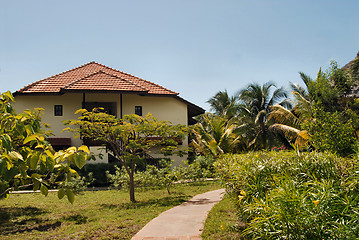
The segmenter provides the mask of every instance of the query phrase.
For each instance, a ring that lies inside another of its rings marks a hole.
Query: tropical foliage
[[[62,198],[66,195],[71,204],[74,200],[74,193],[71,187],[65,183],[72,182],[74,177],[78,177],[78,173],[70,166],[75,164],[78,168],[82,168],[86,162],[87,156],[89,152],[87,146],[75,147],[71,147],[64,151],[55,152],[49,143],[46,139],[47,136],[41,128],[42,124],[41,119],[41,109],[28,110],[19,114],[16,113],[10,104],[15,100],[9,91],[0,95],[0,193],[0,197],[7,197],[10,190],[20,189],[26,187],[30,187],[34,190],[40,190],[43,195],[47,196],[48,192],[48,188],[59,186],[58,197]]]
[[[213,113],[218,116],[222,116],[227,119],[230,119],[236,116],[237,116],[238,112],[239,112],[238,99],[236,96],[229,96],[227,90],[223,91],[220,91],[207,101],[210,105],[211,106],[211,110],[215,112]]]
[[[241,142],[242,138],[238,131],[240,130],[240,126],[236,122],[232,120],[228,120],[225,118],[211,114],[204,114],[198,118],[199,123],[194,126],[193,131],[194,138],[192,144],[195,148],[198,153],[208,156],[218,157],[220,155],[226,153],[234,153],[243,143]]]
[[[318,153],[318,152],[299,154],[293,151],[254,152],[238,155],[226,155],[216,163],[222,181],[225,185],[229,194],[237,205],[237,214],[244,224],[236,229],[249,239],[357,239],[359,235],[358,221],[359,197],[358,185],[359,179],[358,163],[357,159],[340,158],[333,154]]]
[[[270,90],[276,86],[272,83],[268,82],[261,86],[257,84],[250,84],[247,88],[240,91],[239,94],[240,105],[244,118],[243,118],[250,127],[249,130],[247,127],[247,134],[250,140],[249,145],[250,149],[264,149],[270,147],[273,140],[273,136],[269,130],[271,123],[269,120],[269,115],[271,111],[271,107],[276,104],[283,106],[289,106],[289,103],[287,99],[287,95],[283,88],[278,88],[272,91]]]
[[[287,148],[297,148],[301,150],[310,149],[315,149],[323,151],[328,150],[346,156],[355,152],[357,137],[356,133],[359,129],[357,122],[357,113],[359,109],[359,103],[352,98],[345,97],[352,88],[353,81],[345,71],[338,66],[336,62],[332,61],[329,68],[325,71],[319,70],[315,80],[301,71],[299,74],[304,84],[304,87],[294,83],[290,83],[293,99],[289,100],[283,88],[276,88],[274,84],[268,82],[262,85],[254,83],[241,90],[233,97],[229,96],[227,91],[219,92],[209,100],[213,114],[207,113],[197,119],[198,123],[193,129],[194,136],[193,144],[197,149],[198,153],[217,157],[225,153],[238,153],[251,150],[270,149],[276,146],[283,145]],[[344,126],[336,126],[341,122]]]
[[[283,88],[275,88],[275,84],[267,82],[261,86],[254,83],[237,93],[236,97],[230,97],[226,91],[218,93],[208,101],[214,113],[207,113],[197,118],[198,122],[193,129],[193,133],[194,137],[192,142],[198,153],[217,157],[225,153],[236,153],[251,150],[269,148],[279,142],[276,138],[274,132],[270,131],[270,127],[273,123],[269,118],[272,107],[276,104],[288,107],[290,105],[287,99],[287,95]]]

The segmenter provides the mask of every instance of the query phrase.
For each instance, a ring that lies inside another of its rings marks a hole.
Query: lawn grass
[[[201,236],[204,240],[236,240],[243,239],[237,229],[244,224],[240,222],[235,214],[237,210],[236,209],[231,199],[226,197],[213,207],[208,216],[206,220],[203,232]]]
[[[26,194],[12,194],[8,199],[0,201],[0,239],[129,239],[143,227],[148,222],[162,212],[185,201],[198,194],[221,188],[217,182],[210,182],[177,184],[172,189],[172,194],[168,195],[167,191],[164,189],[141,191],[137,189],[136,196],[137,203],[130,203],[128,192],[116,190],[100,191],[87,191],[82,194],[77,196],[72,206],[66,199],[59,200],[56,193],[50,193],[46,198],[38,193]]]

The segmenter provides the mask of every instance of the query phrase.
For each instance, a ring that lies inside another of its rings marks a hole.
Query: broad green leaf
[[[90,154],[90,152],[87,146],[85,145],[83,145],[79,147],[78,150],[81,151],[86,152],[84,153]]]
[[[67,157],[67,161],[70,165],[75,162],[76,156],[73,152],[71,155],[70,153]]]
[[[2,147],[6,149],[7,151],[11,151],[11,137],[7,134],[3,134],[2,136],[1,134],[1,139]]]
[[[55,163],[55,161],[52,157],[48,156],[46,158],[46,164],[47,168],[51,171],[53,171]]]
[[[7,168],[7,160],[3,159],[0,163],[0,175],[2,175],[3,180],[8,181],[9,181],[15,177],[18,173],[18,168],[15,166],[14,166],[10,169]]]
[[[29,165],[32,170],[35,170],[37,167],[40,160],[40,158],[39,154],[34,154],[30,156],[30,160]]]
[[[41,184],[40,190],[43,195],[46,196],[48,195],[48,188],[43,184]]]
[[[72,190],[68,189],[67,188],[66,193],[67,197],[70,203],[73,204],[75,197],[75,196]]]
[[[46,162],[42,161],[40,161],[40,166],[39,164],[41,173],[43,173],[47,172],[47,169]]]
[[[36,140],[38,136],[37,134],[32,134],[34,135],[31,135],[25,138],[23,142],[23,144],[27,144],[29,142]]]
[[[40,182],[38,180],[34,179],[33,178],[34,188],[33,186],[33,191],[35,191],[39,190],[40,186]]]
[[[62,189],[59,189],[57,194],[59,199],[62,199],[65,195],[65,189],[61,188]]]
[[[79,155],[78,153],[76,157],[75,155],[75,162],[76,166],[80,169],[82,169],[82,168],[86,163],[86,155],[79,153]]]

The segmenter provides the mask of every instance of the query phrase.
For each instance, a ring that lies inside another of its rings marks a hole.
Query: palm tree
[[[238,94],[239,99],[243,117],[247,123],[251,130],[249,134],[247,133],[251,139],[249,147],[256,149],[260,149],[268,147],[268,142],[272,137],[269,130],[269,124],[268,120],[269,114],[273,105],[278,104],[283,106],[287,106],[290,104],[287,98],[287,94],[283,88],[278,88],[273,91],[271,90],[276,86],[272,83],[268,82],[261,86],[255,83],[251,84],[245,89],[241,90]]]
[[[192,139],[192,144],[199,153],[212,156],[217,157],[222,154],[227,153],[234,153],[238,152],[240,145],[243,144],[241,135],[237,133],[240,127],[234,120],[228,120],[220,116],[218,116],[208,113],[199,116],[198,123],[193,127],[192,132],[194,135],[194,139]]]
[[[306,88],[299,86],[299,84],[290,83],[290,84],[294,98],[294,107],[291,109],[286,108],[278,104],[272,106],[272,110],[268,118],[270,120],[274,119],[275,123],[268,128],[274,132],[278,133],[286,139],[285,141],[293,143],[297,146],[302,147],[306,146],[309,140],[309,136],[307,132],[301,130],[301,125],[307,121],[313,119],[313,111],[312,113],[313,103],[311,93],[313,93],[315,86],[315,81],[313,80],[307,75],[302,72],[299,72],[301,78],[305,84]]]
[[[238,112],[238,109],[237,98],[233,96],[231,97],[228,95],[227,90],[223,90],[225,91],[220,91],[218,92],[211,98],[206,102],[210,104],[211,108],[210,110],[214,112],[215,115],[225,117],[226,119],[230,119],[236,116]]]

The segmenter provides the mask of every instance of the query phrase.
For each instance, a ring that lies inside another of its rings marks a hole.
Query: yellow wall
[[[53,137],[63,137],[72,138],[72,145],[80,146],[82,142],[79,138],[74,139],[73,134],[69,132],[61,132],[65,127],[62,122],[65,120],[75,119],[79,117],[74,114],[76,110],[80,109],[82,104],[82,94],[66,94],[62,96],[38,96],[30,95],[26,96],[22,95],[15,97],[15,102],[13,105],[17,113],[19,113],[27,109],[40,108],[44,109],[42,120],[45,123],[50,124],[51,130],[55,136]],[[63,105],[63,116],[54,116],[54,105]]]
[[[123,96],[123,115],[129,114],[133,114],[135,110],[135,106],[142,106],[143,115],[150,113],[159,120],[165,120],[169,121],[173,124],[180,124],[187,125],[187,105],[171,97],[164,97],[144,96],[134,95],[128,94]]]

